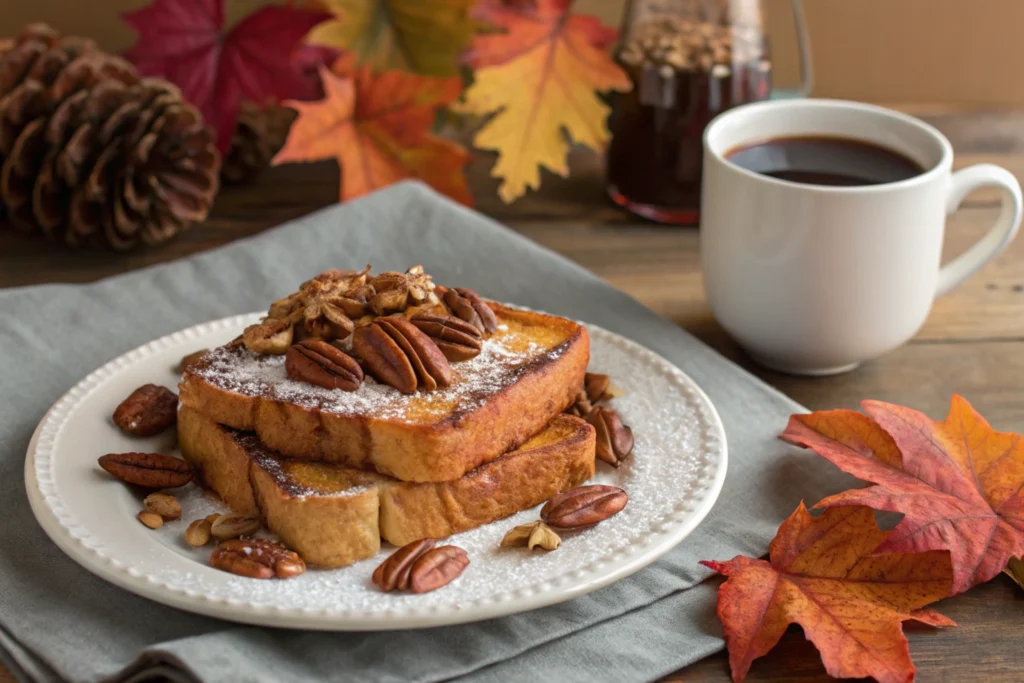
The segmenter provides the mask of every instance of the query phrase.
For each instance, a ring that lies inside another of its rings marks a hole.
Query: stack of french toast
[[[574,321],[485,301],[471,290],[438,286],[418,265],[405,272],[327,271],[305,283],[296,292],[272,304],[264,318],[233,341],[209,352],[183,370],[178,417],[179,447],[203,484],[217,493],[237,513],[255,517],[308,562],[322,567],[340,567],[377,554],[383,540],[399,547],[422,538],[442,538],[533,507],[593,477],[595,466],[595,427],[566,412],[580,397],[591,351],[587,330]]]

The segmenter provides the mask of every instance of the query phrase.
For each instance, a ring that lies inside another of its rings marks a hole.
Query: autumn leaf
[[[817,506],[866,505],[875,509],[904,513],[904,517],[878,552],[907,552],[949,549],[955,573],[954,590],[956,594],[996,576],[1012,557],[1024,555],[1024,442],[1019,434],[995,432],[964,398],[954,395],[948,417],[937,423],[921,413],[905,407],[869,400],[861,404],[868,415],[846,409],[793,416],[781,439],[815,451],[849,474],[877,485],[849,491],[822,500]]]
[[[1022,588],[1024,588],[1024,559],[1015,557],[1010,559],[1004,571],[1016,584]]]
[[[610,90],[627,91],[632,87],[626,74],[611,61],[608,51],[618,32],[602,25],[595,17],[569,14],[570,0],[538,0],[532,4],[506,5],[490,0],[481,5],[480,17],[505,32],[477,34],[464,60],[475,69],[473,84],[467,89],[463,102],[454,109],[462,113],[474,115],[495,114],[474,137],[474,146],[500,153],[491,175],[503,180],[498,192],[505,202],[511,202],[528,190],[540,187],[540,166],[564,177],[568,173],[566,158],[571,140],[601,151],[610,137],[605,121],[610,110],[597,95]]]
[[[310,43],[337,47],[356,52],[360,62],[368,64],[376,70],[400,69],[426,75],[453,76],[459,73],[459,56],[471,40],[475,26],[470,17],[470,11],[477,0],[316,0],[311,5],[331,12],[335,18],[315,28],[306,39]]]
[[[273,159],[273,164],[336,159],[341,167],[340,200],[352,199],[406,178],[419,178],[455,200],[470,205],[472,201],[463,172],[469,154],[458,144],[431,134],[430,130],[438,110],[457,98],[462,85],[458,78],[425,77],[396,71],[375,74],[367,65],[350,70],[351,62],[340,62],[335,68],[341,76],[321,67],[321,77],[325,96],[322,101],[307,103],[295,101],[284,102],[298,113],[284,146]]]
[[[156,0],[150,5],[122,16],[138,35],[138,42],[124,54],[143,74],[166,78],[180,87],[185,98],[199,108],[206,122],[214,127],[221,152],[227,151],[243,99],[259,103],[287,98],[310,99],[319,96],[317,81],[309,78],[311,61],[331,60],[337,52],[303,46],[300,41],[314,26],[331,17],[327,13],[270,5],[257,10],[227,32],[223,32],[225,0]]]
[[[870,507],[832,508],[813,518],[802,504],[780,527],[770,546],[769,561],[739,556],[728,562],[703,561],[704,565],[728,577],[718,591],[718,613],[723,625],[734,682],[744,681],[753,660],[772,650],[790,624],[799,624],[820,653],[828,675],[839,678],[873,677],[881,683],[905,683],[913,680],[915,670],[901,623],[911,619],[935,626],[954,626],[952,620],[922,607],[948,595],[953,577],[948,552],[940,551],[910,554],[874,554],[887,535],[877,527]]]

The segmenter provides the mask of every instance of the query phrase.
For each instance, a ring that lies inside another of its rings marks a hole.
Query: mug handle
[[[1011,172],[991,164],[979,164],[957,171],[952,175],[946,214],[954,213],[967,195],[980,188],[992,186],[1001,190],[1001,213],[988,233],[965,252],[940,269],[936,296],[945,294],[958,285],[998,255],[1009,243],[1017,233],[1024,209],[1020,184]]]

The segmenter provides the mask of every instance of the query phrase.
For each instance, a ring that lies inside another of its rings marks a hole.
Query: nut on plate
[[[531,550],[537,547],[550,551],[558,548],[561,544],[561,539],[556,532],[549,527],[544,521],[539,520],[532,523],[515,527],[505,534],[500,544],[503,547],[526,547]]]
[[[434,539],[420,539],[400,548],[390,556],[374,571],[372,579],[374,584],[384,592],[407,589],[414,593],[424,593],[443,587],[459,576],[469,564],[468,554],[461,548],[451,545],[436,547]]]
[[[435,546],[435,539],[424,538],[407,544],[398,549],[376,568],[372,576],[373,583],[381,590],[385,592],[396,590],[406,590],[409,585],[409,578],[413,563],[423,554]]]
[[[201,364],[209,352],[209,349],[202,349],[186,355],[180,361],[176,369],[179,374],[183,373]]]
[[[216,520],[211,523],[211,534],[215,539],[223,541],[224,540],[233,539],[255,533],[261,529],[262,525],[258,519],[239,514],[234,514],[220,515]]]
[[[595,406],[586,417],[586,421],[595,427],[596,435],[596,442],[595,449],[597,458],[617,468],[622,461],[631,454],[634,446],[634,440],[631,428],[624,425],[617,411],[601,406]]]
[[[186,542],[193,547],[201,547],[206,545],[211,539],[211,522],[206,519],[197,519],[190,523],[184,534]]]
[[[339,389],[350,392],[357,390],[363,381],[363,372],[357,361],[346,353],[329,343],[319,340],[305,340],[290,347],[286,353],[285,368],[288,377],[295,380],[306,382],[328,389]]]
[[[584,389],[587,399],[593,404],[608,400],[612,397],[610,376],[606,374],[586,372],[584,380]]]
[[[453,373],[448,361],[435,343],[409,320],[392,317],[383,317],[358,327],[353,334],[353,353],[362,360],[366,370],[376,379],[406,394],[413,394],[417,389],[430,390],[449,386],[453,378]]]
[[[158,514],[148,510],[141,510],[137,516],[140,522],[150,529],[158,529],[162,527],[164,519]]]
[[[283,545],[266,539],[238,539],[222,542],[210,555],[210,565],[215,568],[248,578],[267,579],[275,577],[284,579],[300,575],[306,570],[306,564],[300,556]]]
[[[138,388],[119,404],[113,414],[113,422],[125,432],[137,436],[152,436],[160,433],[176,423],[178,398],[176,394],[165,387],[152,384],[147,384]]]
[[[183,486],[191,481],[193,476],[193,467],[185,461],[168,455],[153,453],[130,452],[104,455],[98,459],[99,465],[110,474],[127,483],[150,489],[165,489]]]
[[[611,517],[621,511],[628,502],[628,495],[621,488],[605,485],[585,485],[559,494],[550,499],[542,508],[540,516],[550,526],[557,529],[583,529],[594,525]]]
[[[409,591],[419,594],[432,591],[449,584],[463,572],[470,562],[465,550],[453,545],[446,545],[429,550],[421,555],[412,566],[409,579]]]
[[[180,518],[182,511],[180,504],[175,497],[164,493],[152,493],[144,499],[143,504],[146,510],[156,513],[165,521],[175,520]]]

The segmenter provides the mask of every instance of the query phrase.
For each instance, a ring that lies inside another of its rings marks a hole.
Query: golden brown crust
[[[556,416],[545,429],[518,449],[478,468],[456,481],[440,483],[408,483],[338,465],[278,458],[254,436],[221,426],[186,406],[179,410],[179,443],[186,459],[202,474],[202,481],[219,493],[229,505],[240,505],[239,513],[260,514],[267,526],[311,563],[327,567],[343,566],[377,553],[381,537],[398,546],[423,537],[440,538],[499,519],[539,503],[592,477],[594,470],[594,429],[583,421],[567,415]]]
[[[413,423],[399,419],[333,413],[268,396],[251,396],[218,387],[202,374],[202,368],[188,368],[180,385],[180,402],[213,420],[236,429],[255,431],[266,445],[291,458],[323,460],[376,471],[404,481],[419,482],[452,481],[529,439],[572,402],[580,389],[589,359],[589,336],[585,328],[569,320],[489,303],[501,322],[522,326],[526,334],[557,334],[559,342],[552,353],[544,353],[535,358],[515,381],[466,409],[453,410],[425,422]]]

